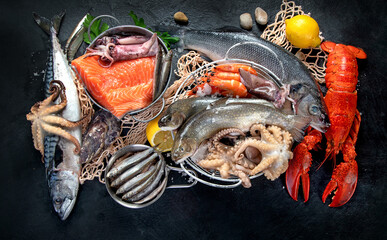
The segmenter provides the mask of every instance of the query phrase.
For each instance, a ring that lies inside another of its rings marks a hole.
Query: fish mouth
[[[177,127],[165,125],[160,125],[160,122],[159,124],[159,128],[164,131],[171,131],[177,129]]]
[[[55,210],[58,214],[61,220],[66,220],[72,211],[73,207],[75,204],[75,199],[72,199],[66,198],[63,202],[60,208],[56,209],[55,207]]]
[[[325,133],[328,129],[330,126],[329,118],[325,114],[321,114],[321,116],[319,117],[315,117],[310,124],[313,128],[323,133]]]

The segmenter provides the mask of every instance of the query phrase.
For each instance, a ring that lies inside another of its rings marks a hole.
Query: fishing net
[[[285,20],[293,17],[297,15],[310,15],[310,13],[306,14],[303,11],[301,6],[297,6],[294,1],[289,1],[284,0],[281,5],[280,10],[276,15],[274,23],[268,25],[262,34],[261,37],[274,43],[280,46],[296,55],[307,67],[315,78],[320,84],[325,83],[325,64],[327,59],[327,55],[320,47],[308,49],[301,49],[294,46],[287,40],[286,35],[286,29]],[[324,39],[320,31],[320,37],[322,40]]]
[[[121,135],[105,150],[96,158],[83,165],[79,179],[82,184],[87,180],[92,180],[97,177],[101,184],[105,182],[103,174],[106,168],[107,162],[112,155],[124,146],[132,144],[144,144],[147,140],[145,130],[146,132],[147,122],[137,121],[140,120],[144,121],[151,118],[161,111],[163,106],[162,101],[159,101],[144,111],[134,116],[126,115],[121,122]],[[296,6],[294,2],[282,1],[281,9],[276,15],[274,23],[268,25],[261,36],[262,37],[282,47],[295,54],[308,68],[315,77],[318,82],[324,83],[325,67],[327,56],[320,48],[306,49],[294,48],[286,38],[285,29],[285,20],[299,14],[304,14],[300,6]],[[199,84],[198,78],[205,75],[213,67],[196,52],[190,51],[179,59],[177,63],[177,69],[173,72],[180,78],[173,83],[165,92],[163,96],[165,100],[165,110],[174,100],[188,97],[186,91]],[[90,116],[89,121],[94,112],[93,105],[84,91],[82,84],[77,83],[82,109],[83,116]],[[194,72],[196,76],[189,77]],[[201,68],[199,72],[194,71]]]
[[[91,119],[94,114],[94,110],[93,105],[91,101],[81,83],[77,77],[74,81],[78,91],[78,95],[80,103],[81,109],[81,113],[84,118],[86,118],[82,126],[82,132],[83,134],[86,130],[88,125],[91,120]]]
[[[146,132],[147,122],[142,122],[150,119],[157,115],[162,109],[163,106],[162,101],[159,101],[144,111],[135,115],[136,116],[126,115],[121,121],[121,135],[105,150],[97,157],[82,166],[81,174],[79,178],[81,184],[88,180],[92,180],[96,178],[102,183],[105,183],[104,177],[104,173],[108,161],[111,156],[120,149],[125,146],[133,144],[144,144],[147,140],[145,130]],[[163,96],[165,100],[165,109],[172,103],[175,95],[181,85],[191,73],[202,66],[207,64],[208,62],[202,59],[198,53],[191,51],[180,58],[177,64],[177,70],[175,70],[175,74],[181,78],[177,80],[166,90]],[[81,107],[83,116],[94,112],[93,105],[87,96],[83,88],[82,84],[77,84],[80,95]],[[193,84],[192,80],[185,83],[187,87]]]

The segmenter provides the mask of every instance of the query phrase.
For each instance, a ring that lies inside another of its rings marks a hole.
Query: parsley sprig
[[[146,25],[143,18],[138,18],[136,14],[132,11],[131,12],[130,10],[129,15],[133,20],[135,25],[141,27],[145,28],[153,32],[157,33],[158,37],[163,40],[163,41],[169,50],[171,45],[172,44],[178,42],[180,39],[177,37],[172,37],[168,32],[164,32],[154,31],[150,28],[146,26]]]
[[[90,28],[90,33],[91,41],[90,41],[87,30],[83,35],[83,40],[88,44],[89,44],[99,35],[103,32],[109,29],[109,25],[103,22],[101,26],[101,19],[97,19]],[[90,24],[95,17],[89,14],[87,14],[87,16],[83,24],[86,28],[89,28]]]
[[[180,39],[177,37],[172,37],[168,32],[164,32],[154,31],[151,28],[147,27],[145,23],[143,18],[138,18],[136,14],[135,15],[133,11],[130,11],[129,15],[133,20],[135,25],[141,27],[142,27],[156,33],[163,41],[169,50],[171,45],[172,44],[178,42]],[[101,19],[97,19],[90,28],[90,35],[91,39],[90,40],[88,34],[86,31],[83,35],[83,40],[88,44],[89,44],[99,35],[103,32],[109,29],[109,25],[105,23],[101,23]],[[83,24],[87,29],[90,25],[90,24],[95,17],[89,14],[87,14],[87,16]]]

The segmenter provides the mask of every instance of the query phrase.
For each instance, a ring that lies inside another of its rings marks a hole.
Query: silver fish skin
[[[200,144],[221,130],[229,128],[237,128],[245,132],[247,132],[253,124],[258,123],[278,126],[290,132],[296,141],[301,141],[303,138],[303,132],[310,122],[310,118],[297,115],[287,115],[282,113],[276,109],[265,105],[248,103],[234,103],[232,104],[221,104],[205,110],[196,114],[187,120],[182,126],[175,137],[174,144],[171,153],[172,160],[178,163],[193,155],[197,150]]]
[[[111,113],[101,109],[94,114],[93,118],[89,124],[87,129],[85,133],[83,134],[81,150],[80,151],[80,160],[82,164],[88,162],[102,153],[105,149],[111,145],[116,138],[120,135],[121,129],[121,125],[119,120],[113,115]]]
[[[212,31],[184,29],[177,31],[176,36],[180,37],[179,48],[195,50],[215,61],[226,58],[231,59],[240,59],[252,61],[263,66],[268,69],[271,73],[277,77],[279,87],[285,84],[290,85],[290,90],[289,97],[295,101],[295,110],[297,114],[312,117],[311,125],[316,129],[324,132],[329,126],[329,121],[327,115],[326,108],[321,97],[321,90],[313,77],[307,68],[299,59],[289,52],[273,43],[248,32],[232,28],[226,28],[218,31]]]
[[[171,104],[167,109],[161,116],[158,123],[159,127],[163,130],[174,130],[180,127],[186,119],[212,105],[216,105],[217,102],[222,104],[241,103],[252,103],[263,104],[274,107],[271,103],[261,99],[227,98],[201,97],[194,97],[192,98],[180,99]]]
[[[67,140],[60,137],[58,145],[62,151],[62,162],[56,165],[53,159],[49,160],[45,166],[49,166],[46,170],[50,194],[54,208],[62,220],[66,219],[72,211],[76,200],[79,187],[79,182],[78,178],[80,173],[81,167],[79,156],[73,153],[74,145]],[[33,12],[33,16],[38,25],[47,33],[50,35],[51,44],[49,53],[53,55],[48,58],[52,59],[53,75],[53,79],[59,80],[65,85],[65,92],[67,99],[67,105],[61,113],[62,117],[71,121],[78,121],[81,117],[81,113],[77,90],[74,81],[75,77],[70,67],[57,37],[61,21],[64,15],[64,11],[58,15],[54,16],[51,21]],[[81,143],[81,127],[75,127],[67,131],[72,135]]]
[[[166,85],[168,81],[172,63],[172,59],[173,55],[171,49],[169,52],[164,55],[163,53],[162,62],[160,69],[161,67],[158,78],[157,84],[155,88],[154,97],[154,98],[158,98],[163,91],[166,86],[164,85]]]
[[[116,194],[121,194],[127,192],[131,189],[145,181],[148,178],[157,170],[156,166],[152,166],[145,172],[141,173],[129,180],[118,188],[116,192]]]
[[[125,159],[119,163],[115,166],[113,166],[111,170],[107,173],[107,177],[109,178],[113,178],[117,176],[126,170],[131,166],[136,164],[143,160],[144,158],[148,156],[155,151],[153,148],[150,148],[145,150],[134,154]]]
[[[149,195],[138,201],[135,201],[136,204],[141,204],[149,201],[153,199],[158,195],[159,195],[162,190],[165,189],[168,180],[166,176],[156,189],[152,191]]]
[[[84,23],[87,17],[87,13],[80,21],[74,29],[67,41],[64,50],[65,55],[67,56],[67,60],[70,62],[73,60],[76,53],[83,42],[83,35],[86,31],[87,29],[84,25]]]
[[[117,187],[121,185],[126,181],[139,173],[146,167],[154,161],[158,156],[158,154],[156,153],[154,153],[133,167],[127,170],[117,177],[111,184],[112,187]]]
[[[163,162],[161,168],[158,172],[156,172],[155,176],[149,179],[143,184],[137,187],[142,190],[138,191],[137,189],[133,190],[134,193],[135,191],[135,195],[131,196],[133,191],[129,192],[123,196],[123,199],[125,199],[131,202],[134,202],[144,198],[150,195],[153,191],[159,184],[163,176],[165,176],[165,171],[167,171],[165,167],[165,162]],[[167,178],[165,177],[164,181]]]
[[[122,196],[122,199],[126,200],[130,200],[133,197],[139,194],[143,194],[143,193],[148,187],[149,186],[153,184],[159,176],[163,175],[165,166],[165,161],[159,161],[157,164],[157,168],[155,172],[148,178],[142,183],[129,191]]]

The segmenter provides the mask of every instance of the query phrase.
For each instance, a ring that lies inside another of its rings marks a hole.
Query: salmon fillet
[[[88,91],[99,104],[107,109],[118,118],[122,118],[127,112],[143,108],[147,106],[152,102],[155,61],[155,57],[147,57],[116,62],[109,67],[105,68],[98,63],[99,56],[86,57],[82,56],[72,61],[72,66],[76,68],[80,79],[83,81]]]

